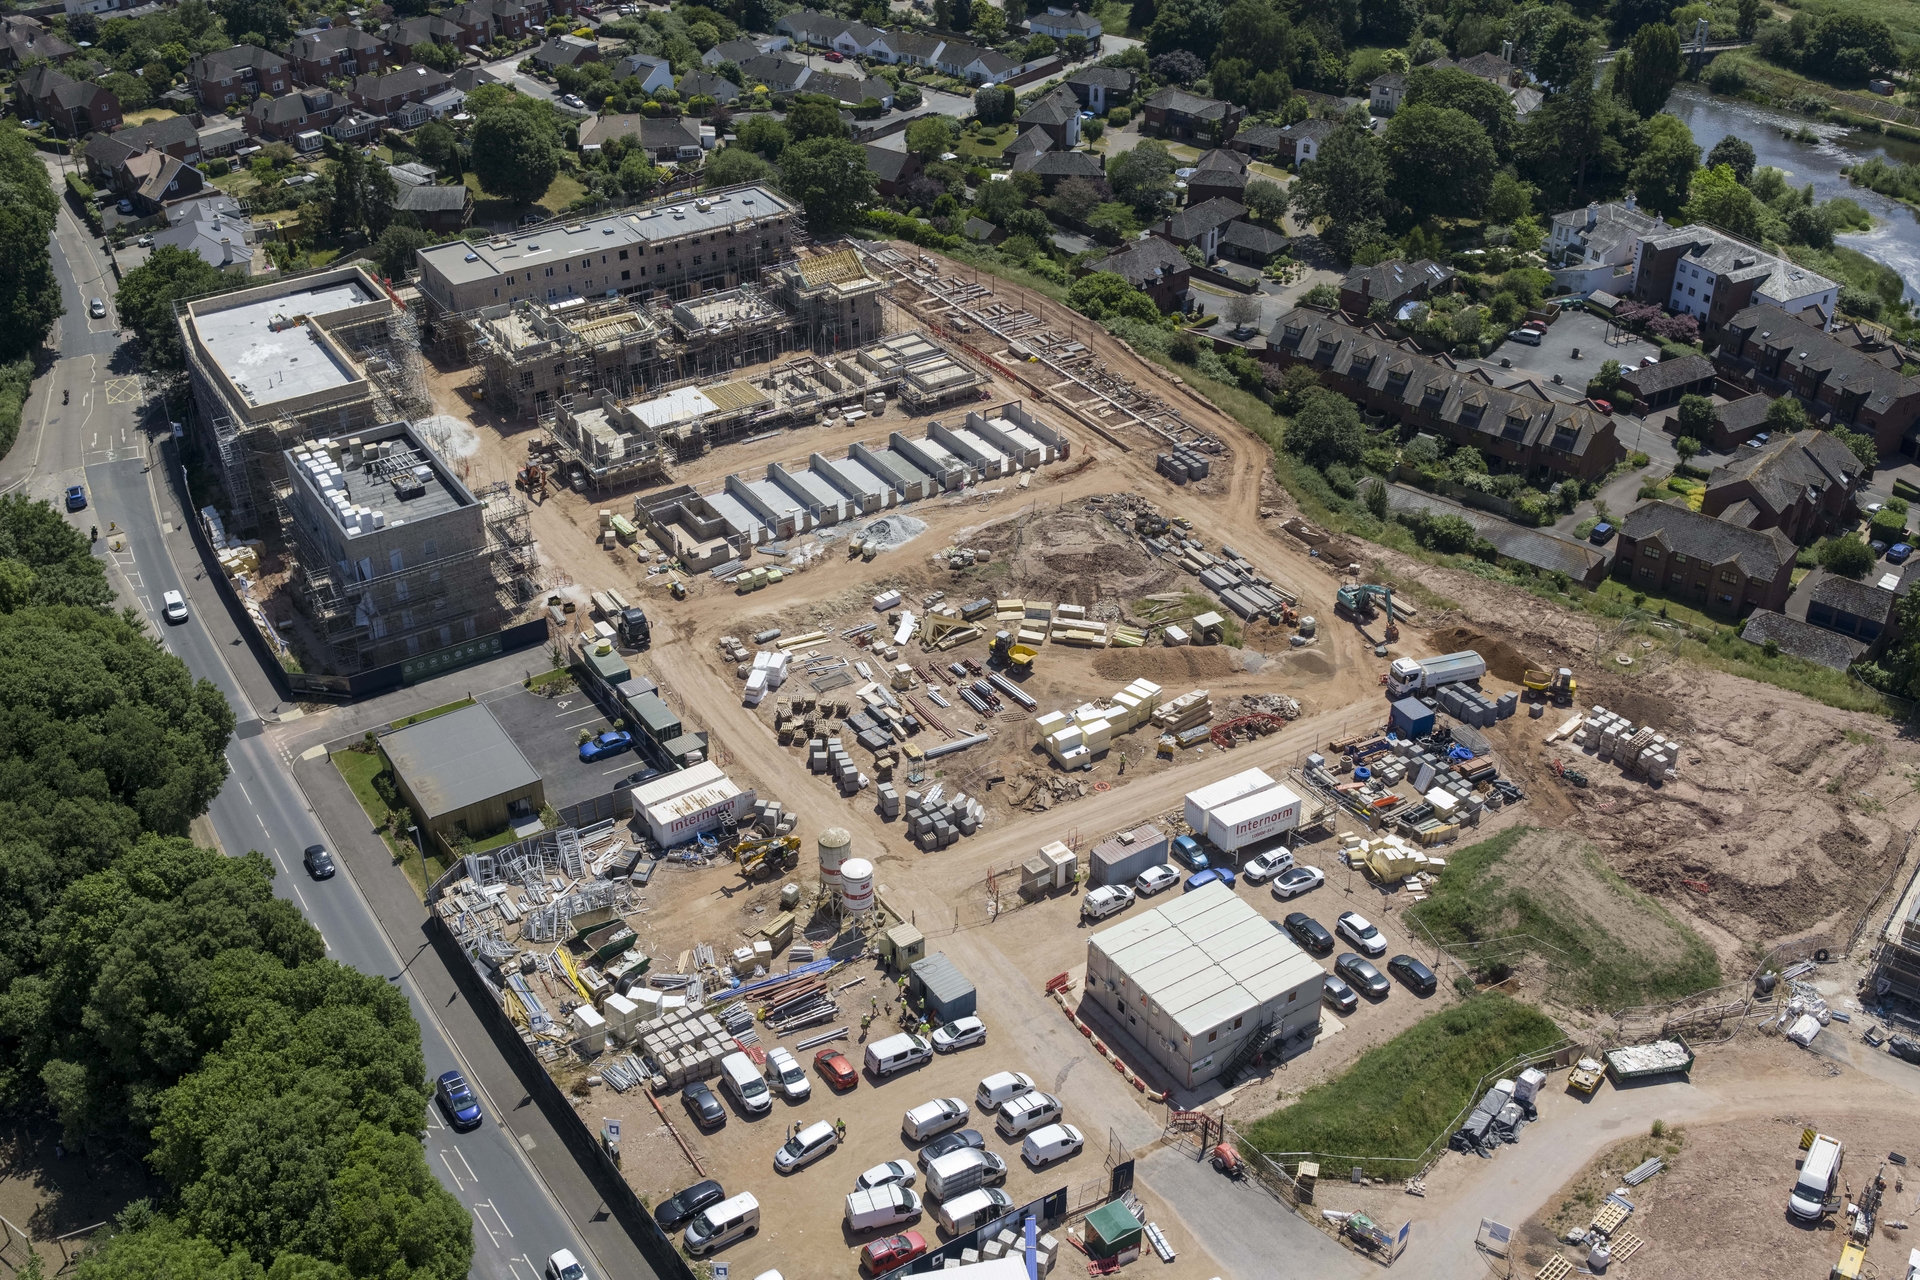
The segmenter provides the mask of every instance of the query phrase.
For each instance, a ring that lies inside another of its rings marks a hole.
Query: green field
[[[1310,1152],[1334,1158],[1342,1173],[1350,1166],[1363,1167],[1370,1176],[1403,1178],[1416,1171],[1407,1162],[1421,1155],[1470,1100],[1479,1079],[1516,1056],[1547,1048],[1564,1038],[1558,1026],[1538,1010],[1495,992],[1486,992],[1425,1019],[1361,1057],[1341,1076],[1307,1090],[1296,1102],[1255,1122],[1244,1136],[1261,1152]]]
[[[1675,919],[1663,906],[1631,887],[1606,865],[1597,851],[1576,836],[1521,827],[1453,853],[1433,895],[1408,911],[1444,945],[1463,944],[1524,933],[1531,941],[1487,948],[1511,957],[1518,946],[1542,965],[1551,999],[1586,1010],[1610,1010],[1674,999],[1720,984],[1722,975],[1714,952],[1692,929]],[[1459,945],[1456,953],[1469,964],[1475,949]]]

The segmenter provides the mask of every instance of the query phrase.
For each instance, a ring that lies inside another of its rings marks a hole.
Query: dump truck
[[[1390,696],[1396,699],[1449,684],[1477,680],[1486,674],[1487,666],[1484,658],[1475,651],[1468,650],[1419,660],[1404,658],[1394,660],[1389,667],[1387,686]]]
[[[1577,692],[1577,683],[1570,668],[1560,667],[1551,672],[1528,668],[1523,675],[1523,686],[1529,690],[1547,695],[1556,705],[1567,706],[1571,704]]]

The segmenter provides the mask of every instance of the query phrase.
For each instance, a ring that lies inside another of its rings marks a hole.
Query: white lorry
[[[1388,679],[1388,692],[1395,699],[1449,684],[1476,680],[1485,675],[1487,670],[1486,661],[1475,651],[1468,650],[1419,660],[1404,658],[1394,660],[1390,665]]]

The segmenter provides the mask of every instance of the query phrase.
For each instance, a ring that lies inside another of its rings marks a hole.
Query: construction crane
[[[1388,643],[1398,642],[1399,630],[1394,612],[1391,587],[1373,584],[1343,584],[1336,593],[1336,607],[1348,615],[1357,619],[1370,619],[1374,612],[1373,597],[1381,597],[1385,602],[1387,622],[1385,637]]]
[[[738,860],[742,877],[750,880],[763,871],[778,871],[790,869],[797,865],[801,841],[795,835],[766,837],[750,837],[735,844],[730,853]]]

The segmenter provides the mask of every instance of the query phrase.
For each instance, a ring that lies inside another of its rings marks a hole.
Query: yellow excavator
[[[777,872],[791,869],[796,866],[801,842],[796,835],[749,837],[736,844],[730,853],[738,860],[742,877],[749,880],[764,872]]]

